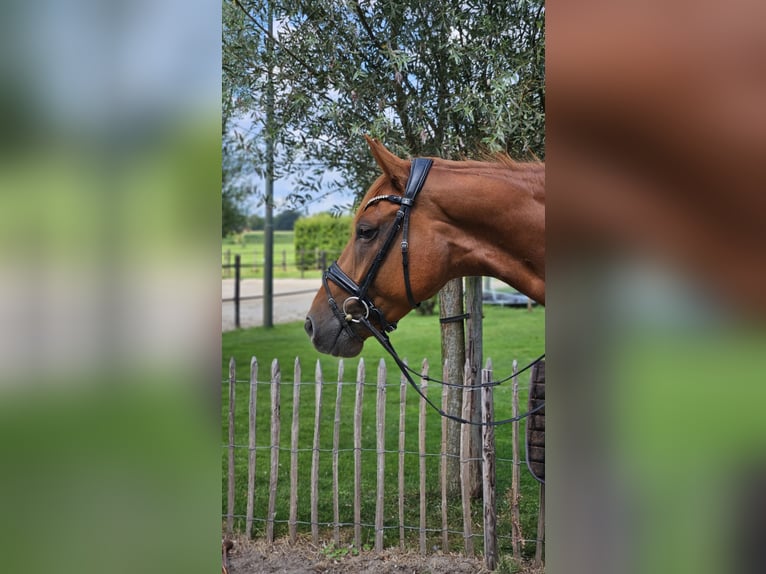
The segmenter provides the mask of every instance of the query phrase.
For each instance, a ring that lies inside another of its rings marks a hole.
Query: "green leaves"
[[[500,3],[391,0],[387,2],[316,0],[273,0],[272,8],[277,17],[273,50],[268,51],[266,2],[262,0],[225,1],[224,9],[224,93],[236,94],[236,104],[228,113],[252,113],[256,124],[264,119],[265,91],[270,69],[275,93],[275,129],[279,134],[277,166],[284,172],[299,173],[304,184],[319,178],[301,166],[307,162],[331,167],[341,174],[340,187],[360,195],[378,174],[360,133],[381,138],[391,150],[403,155],[436,155],[456,158],[474,155],[483,150],[505,151],[516,157],[544,156],[544,5],[539,1]]]

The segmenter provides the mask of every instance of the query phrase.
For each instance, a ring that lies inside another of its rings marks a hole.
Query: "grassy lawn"
[[[270,408],[269,372],[272,359],[278,359],[282,374],[280,447],[289,449],[293,398],[293,371],[295,359],[299,356],[302,369],[300,403],[299,460],[299,521],[309,521],[309,483],[311,468],[315,396],[314,371],[318,359],[324,378],[320,441],[320,521],[332,521],[332,430],[337,389],[338,359],[316,353],[303,331],[302,322],[275,326],[271,329],[255,328],[223,333],[222,377],[228,379],[228,358],[234,357],[238,366],[237,380],[236,444],[247,445],[247,385],[250,357],[256,356],[259,363],[258,386],[256,427],[258,446],[268,445]],[[364,388],[362,448],[371,450],[362,453],[363,523],[374,523],[376,481],[375,384],[378,361],[385,356],[388,369],[386,404],[386,450],[398,450],[399,374],[393,362],[374,340],[369,340],[363,352],[368,386]],[[484,312],[485,357],[492,357],[497,379],[510,373],[514,357],[522,367],[544,352],[544,308],[522,309],[487,307]],[[345,373],[341,390],[340,458],[341,522],[353,522],[353,432],[352,419],[358,358],[344,360]],[[399,353],[414,365],[428,358],[432,375],[440,376],[440,346],[439,323],[436,316],[422,316],[413,313],[403,319],[391,339]],[[405,454],[406,525],[418,525],[418,481],[417,428],[419,401],[413,390],[407,389],[406,450],[416,454]],[[522,526],[525,537],[535,538],[538,485],[522,466]],[[510,536],[510,520],[506,495],[511,483],[511,462],[497,461],[497,479],[498,531],[501,536]],[[439,457],[427,457],[428,528],[438,528],[440,523]],[[398,453],[386,454],[386,526],[398,525],[397,492]],[[256,517],[266,517],[268,474],[270,449],[258,448],[256,458]],[[277,520],[288,520],[290,452],[281,450]],[[237,449],[237,514],[244,514],[246,501],[247,448]],[[438,413],[429,410],[427,416],[427,453],[439,453],[441,421]],[[507,418],[511,411],[510,381],[495,389],[496,418]],[[497,458],[511,458],[510,425],[496,429]],[[449,508],[451,529],[462,523],[459,497],[453,497]],[[227,444],[228,385],[223,385],[223,444]],[[391,527],[386,536],[386,544],[396,544],[399,529]],[[441,388],[432,383],[429,395],[440,404]],[[481,525],[481,505],[477,501],[474,516],[477,528]],[[450,540],[453,548],[462,548],[462,537],[456,535]],[[373,529],[362,529],[367,543],[374,541]],[[428,546],[440,545],[440,533],[433,533]],[[520,377],[520,388],[528,385],[529,377],[527,372]],[[501,548],[507,553],[511,541],[502,537]],[[521,391],[520,404],[524,410],[528,393]],[[287,533],[287,525],[281,523],[276,526],[279,534]],[[256,533],[264,532],[265,523],[256,521]],[[411,544],[417,545],[417,531],[410,531]],[[227,454],[223,449],[223,465],[225,477]],[[534,553],[534,544],[529,544],[526,551]],[[482,547],[481,539],[475,539],[476,548]]]

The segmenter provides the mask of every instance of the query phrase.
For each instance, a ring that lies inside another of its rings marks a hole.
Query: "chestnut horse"
[[[451,279],[466,276],[493,276],[505,282],[543,305],[545,297],[545,171],[542,162],[518,163],[504,157],[495,162],[475,161],[453,161],[436,158],[405,160],[394,155],[377,141],[366,138],[372,153],[383,173],[368,190],[355,217],[351,237],[339,258],[324,274],[323,285],[315,297],[305,323],[305,329],[316,349],[336,356],[351,357],[360,353],[365,339],[376,330],[388,331],[420,301],[432,297]]]

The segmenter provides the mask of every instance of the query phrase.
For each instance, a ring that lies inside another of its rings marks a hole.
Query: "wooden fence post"
[[[235,254],[235,271],[234,294],[235,327],[240,328],[240,292],[241,270],[241,258],[240,254]]]
[[[534,563],[535,567],[540,567],[542,565],[543,557],[543,550],[545,543],[545,484],[540,482],[539,489],[539,505],[537,531],[537,539]]]
[[[454,385],[467,384],[464,378],[464,371],[460,371],[465,360],[465,341],[464,322],[460,317],[463,313],[463,283],[461,278],[448,281],[439,292],[441,347],[441,356],[443,361],[450,357],[448,376],[444,380]],[[451,456],[446,460],[447,470],[448,489],[453,494],[457,493],[461,486],[460,475],[460,457],[454,455],[459,455],[463,429],[459,423],[452,421],[447,421],[447,450]],[[458,412],[461,408],[459,387],[449,387],[448,392],[448,407],[447,412]]]
[[[301,369],[299,358],[296,357],[294,365],[293,396],[293,402],[291,426],[291,451],[290,474],[290,487],[289,518],[288,522],[289,530],[289,539],[291,544],[295,544],[297,537],[297,506],[298,484],[298,443],[299,433],[300,411]]]
[[[354,416],[354,528],[354,544],[357,549],[361,549],[361,444],[362,400],[364,391],[365,377],[365,368],[364,359],[360,358],[357,370],[355,403]]]
[[[235,506],[235,456],[234,452],[235,436],[235,397],[236,367],[234,358],[231,357],[229,363],[229,390],[228,395],[229,401],[228,410],[228,473],[227,506],[227,534],[233,533],[234,510]]]
[[[258,363],[256,357],[252,357],[250,367],[249,401],[248,412],[249,417],[248,440],[248,474],[247,497],[246,522],[246,536],[248,539],[252,538],[252,534],[254,506],[256,455],[256,423],[257,379]]]
[[[426,409],[427,407],[425,399],[419,402],[419,421],[418,425],[419,441],[419,464],[420,508],[419,541],[420,551],[421,555],[425,555],[427,551],[426,530]],[[427,359],[423,359],[421,374],[421,390],[425,396],[428,391],[427,380],[429,367]]]
[[[315,374],[315,410],[314,433],[312,454],[311,483],[310,503],[312,540],[315,545],[319,543],[318,510],[318,486],[319,464],[320,426],[322,409],[323,389],[323,376],[319,359],[317,359]]]
[[[482,278],[475,276],[465,277],[465,310],[468,317],[466,323],[466,356],[471,366],[470,384],[475,384],[481,377],[480,373],[483,361],[483,299]],[[471,492],[473,497],[481,496],[482,481],[481,474],[481,444],[482,440],[481,427],[476,425],[471,425],[471,446],[470,457],[473,461],[470,466],[471,470],[470,476],[472,481]],[[480,393],[471,393],[471,416],[469,420],[479,420],[481,415],[480,404]],[[463,384],[469,384],[467,377]]]
[[[460,441],[460,471],[461,493],[463,513],[464,546],[466,556],[470,557],[474,556],[474,550],[472,526],[471,497],[470,459],[470,450],[471,432],[470,425],[463,424],[461,428]],[[470,420],[471,395],[472,387],[465,383],[463,389],[462,408],[461,417],[465,420]],[[469,377],[471,368],[467,359],[464,366],[464,377]]]
[[[280,397],[281,377],[280,368],[277,359],[273,359],[271,367],[271,442],[270,473],[268,506],[266,535],[268,544],[273,544],[274,538],[274,527],[279,461],[280,427]]]
[[[483,478],[484,549],[486,567],[490,570],[494,570],[497,565],[496,507],[495,502],[496,497],[495,454],[494,426],[487,424],[494,421],[493,386],[482,386],[482,420],[484,424],[482,428],[483,434],[482,440],[483,462],[482,472]],[[488,360],[486,369],[482,370],[481,383],[487,385],[492,379],[492,362]]]
[[[440,459],[440,476],[441,498],[442,552],[449,553],[448,514],[448,484],[447,475],[448,469],[447,458],[448,454],[447,439],[448,419],[445,417],[441,417],[441,436]],[[444,412],[447,412],[449,395],[447,385],[442,385],[442,400],[441,407]],[[442,380],[447,381],[449,370],[448,358],[443,363]]]
[[[340,431],[341,409],[342,389],[344,373],[344,364],[343,359],[339,359],[336,394],[335,411],[333,433],[333,457],[332,462],[333,484],[333,502],[334,542],[337,548],[340,544],[340,532],[339,525],[340,521],[339,504],[339,453]]]
[[[384,530],[384,505],[385,483],[385,421],[386,399],[386,366],[384,360],[381,358],[379,363],[377,375],[376,420],[377,454],[377,488],[375,522],[375,549],[378,553],[383,550]]]
[[[519,438],[519,421],[512,422],[512,477],[510,502],[511,520],[512,554],[514,559],[519,560],[521,556],[520,550],[523,539],[523,535],[521,530],[519,504],[520,500],[520,475]],[[515,359],[512,364],[512,372],[514,376],[512,378],[512,417],[517,417],[519,413],[518,378],[516,375],[517,369],[517,362]]]
[[[400,548],[403,552],[405,548],[404,508],[404,461],[405,457],[404,453],[406,444],[405,440],[406,400],[407,380],[403,373],[400,377],[400,398],[399,421],[399,438],[398,469],[398,500],[399,522],[399,536]]]

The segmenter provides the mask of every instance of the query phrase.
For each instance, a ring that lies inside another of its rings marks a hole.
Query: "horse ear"
[[[373,156],[379,166],[392,183],[400,192],[404,192],[404,185],[409,175],[410,163],[408,160],[403,160],[392,153],[380,142],[365,135],[366,140]]]

